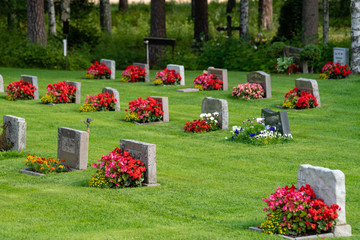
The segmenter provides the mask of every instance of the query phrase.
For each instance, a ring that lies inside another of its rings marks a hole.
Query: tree
[[[328,44],[329,40],[329,1],[327,0],[323,0],[323,44],[326,45]]]
[[[100,23],[102,31],[111,34],[112,32],[112,25],[111,14],[111,10],[110,1],[108,0],[100,0]]]
[[[119,0],[118,10],[120,11],[127,12],[128,12],[129,7],[128,4],[128,0]]]
[[[69,33],[70,10],[70,0],[61,0],[61,17],[60,17],[63,23],[63,34],[68,35],[66,34],[70,34]]]
[[[199,41],[203,40],[207,41],[209,38],[208,17],[208,5],[207,0],[195,0],[194,7],[195,11],[194,22],[194,38],[196,42],[201,42]]]
[[[355,75],[360,73],[360,2],[357,0],[351,0],[351,7],[350,5],[351,11],[351,52],[352,54],[351,59],[351,63],[352,71]]]
[[[48,6],[48,12],[49,30],[49,35],[57,36],[56,30],[56,28],[55,13],[54,0],[47,0]]]
[[[316,43],[318,43],[318,0],[303,0],[303,2],[302,9],[303,7],[302,16],[302,22],[303,30],[302,39],[302,43],[306,45]]]
[[[259,0],[258,7],[259,16],[258,23],[259,31],[261,31],[261,28],[270,29],[271,27],[272,20],[273,14],[273,1],[271,0]]]
[[[227,4],[226,13],[232,13],[234,7],[235,8],[236,6],[236,0],[228,0]]]
[[[241,0],[240,5],[240,38],[246,38],[248,35],[248,31],[249,13],[249,0]]]
[[[6,2],[7,4],[8,5],[4,7],[7,7],[7,18],[8,30],[11,31],[16,30],[17,26],[17,22],[16,7],[16,1],[14,0],[7,0]]]
[[[166,23],[165,4],[165,0],[151,0],[151,9],[150,30],[150,37],[155,37],[166,38]],[[156,45],[151,45],[149,46],[150,58],[150,64],[152,65],[156,63],[163,55],[166,49],[164,46]]]
[[[27,36],[29,41],[33,43],[39,44],[46,47],[47,41],[45,26],[44,7],[44,0],[27,0]]]

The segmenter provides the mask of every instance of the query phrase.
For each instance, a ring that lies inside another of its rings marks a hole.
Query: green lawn
[[[47,84],[66,80],[82,82],[82,103],[88,94],[97,94],[106,86],[116,88],[120,92],[121,112],[78,113],[79,104],[65,104],[52,106],[39,104],[39,100],[9,102],[5,98],[5,93],[0,93],[0,124],[4,115],[12,115],[25,118],[27,123],[27,153],[45,157],[57,156],[57,128],[64,127],[85,130],[86,126],[79,121],[89,117],[93,119],[90,130],[88,170],[68,173],[54,174],[39,178],[21,174],[18,170],[24,168],[25,154],[0,153],[0,239],[279,239],[278,237],[247,231],[248,226],[257,226],[265,219],[263,198],[268,196],[279,186],[296,184],[296,174],[300,164],[310,164],[343,171],[346,177],[346,211],[347,221],[352,227],[354,237],[345,239],[360,239],[359,217],[360,213],[360,161],[359,157],[360,141],[360,76],[353,76],[344,80],[318,80],[316,75],[305,74],[289,75],[272,74],[272,99],[246,102],[231,97],[231,88],[237,84],[246,82],[246,72],[229,72],[229,91],[220,91],[185,93],[176,92],[177,87],[162,87],[152,86],[148,83],[123,83],[119,81],[121,71],[117,71],[117,80],[84,80],[85,71],[54,71],[31,69],[0,68],[5,87],[11,82],[19,80],[21,74],[38,76],[40,96],[45,95]],[[226,141],[224,137],[231,136],[227,130],[200,134],[183,133],[183,127],[187,121],[200,118],[202,98],[209,96],[228,100],[230,128],[249,117],[260,117],[262,107],[277,110],[275,106],[281,103],[286,92],[295,87],[295,79],[301,77],[317,79],[320,91],[322,108],[301,111],[287,111],[294,142],[282,145],[256,146]],[[109,189],[94,189],[87,187],[88,180],[95,171],[91,166],[102,155],[106,154],[119,145],[120,139],[132,139],[157,144],[157,178],[161,186],[117,190]],[[129,101],[150,96],[169,96],[170,123],[141,126],[122,121]],[[191,87],[194,78],[203,71],[186,71],[186,86]],[[153,80],[156,71],[152,70],[150,75]]]

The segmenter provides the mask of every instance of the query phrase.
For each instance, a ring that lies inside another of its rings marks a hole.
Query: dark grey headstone
[[[212,67],[209,67],[208,70],[208,74],[214,74],[219,80],[223,81],[223,89],[221,89],[225,91],[228,90],[228,78],[227,69],[220,69]]]
[[[65,81],[69,86],[73,86],[76,87],[75,96],[74,100],[73,98],[72,101],[74,103],[81,103],[81,82],[75,82],[69,81]]]
[[[39,99],[39,95],[38,82],[38,78],[35,76],[25,75],[21,75],[21,80],[30,83],[35,86],[36,90],[34,92],[34,99]]]
[[[262,109],[261,115],[265,120],[264,119],[265,124],[274,127],[284,135],[288,135],[291,134],[289,123],[288,116],[286,111],[282,111],[276,112],[268,108],[264,108],[266,109]]]
[[[105,59],[101,59],[100,62],[103,63],[104,63],[104,65],[110,69],[111,73],[110,79],[115,79],[116,66],[116,62],[113,60]]]
[[[26,122],[24,118],[17,117],[9,115],[4,115],[3,118],[3,124],[7,123],[6,133],[5,133],[7,140],[13,143],[13,147],[9,150],[21,151],[25,151],[26,149],[26,130],[27,126]]]
[[[228,108],[228,104],[226,100],[222,99],[218,99],[210,97],[207,97],[202,100],[202,113],[212,113],[217,112],[219,113],[218,122],[219,120],[219,125],[222,130],[226,130],[228,129],[229,121]]]
[[[262,71],[257,71],[247,74],[247,82],[252,83],[260,84],[263,87],[264,91],[264,98],[270,98],[272,97],[271,92],[271,79],[270,75]]]
[[[120,101],[119,92],[115,89],[110,87],[106,87],[102,89],[102,93],[108,92],[109,94],[113,94],[114,98],[118,101],[115,104],[115,111],[120,111]]]
[[[146,75],[145,76],[145,82],[150,82],[150,73],[149,66],[148,64],[140,63],[133,63],[133,65],[138,66],[142,68],[145,68]]]
[[[300,78],[295,80],[295,86],[301,91],[306,91],[310,93],[315,97],[317,98],[318,107],[321,107],[321,104],[319,92],[317,81],[312,79],[311,79]]]

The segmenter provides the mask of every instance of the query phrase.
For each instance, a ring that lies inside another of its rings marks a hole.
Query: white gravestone
[[[36,76],[22,75],[21,76],[21,80],[30,83],[35,86],[36,90],[34,92],[34,99],[39,99],[39,95],[38,82],[38,78]]]
[[[180,85],[185,85],[185,75],[184,66],[182,65],[168,64],[167,67],[167,69],[171,70],[175,70],[175,73],[179,73],[179,74],[181,77]]]
[[[9,115],[4,115],[3,118],[3,124],[8,124],[5,133],[7,140],[14,144],[12,148],[9,150],[21,151],[25,151],[26,149],[26,130],[27,126],[26,122],[24,118],[17,117]]]
[[[113,60],[105,59],[101,59],[100,61],[102,64],[103,62],[105,66],[109,68],[111,72],[110,79],[115,79],[116,66],[116,62]]]
[[[0,75],[0,93],[3,92],[4,92],[4,84],[2,75]]]
[[[133,65],[138,66],[142,68],[145,68],[146,75],[145,76],[145,82],[150,82],[150,73],[149,66],[148,64],[140,63],[133,63]]]
[[[334,228],[334,233],[335,237],[351,236],[351,225],[346,224],[345,205],[346,194],[345,185],[345,176],[343,172],[339,170],[333,170],[326,168],[314,166],[308,164],[300,165],[297,174],[297,189],[300,189],[303,185],[309,184],[314,191],[317,198],[322,198],[327,205],[337,204],[342,209],[338,213],[338,221]]]
[[[202,113],[211,113],[218,112],[219,114],[218,119],[220,128],[223,130],[228,130],[229,119],[228,110],[228,104],[226,100],[222,99],[218,99],[210,97],[207,97],[202,100]]]
[[[256,71],[248,74],[247,75],[247,82],[252,83],[260,84],[262,87],[264,91],[264,98],[270,98],[272,97],[271,92],[271,79],[270,75],[264,72],[260,71]]]
[[[214,74],[219,80],[223,81],[223,89],[221,89],[225,91],[228,90],[228,78],[227,69],[220,69],[212,67],[209,67],[208,70],[208,74]]]
[[[320,98],[318,84],[316,80],[310,79],[300,78],[295,80],[295,86],[301,91],[306,91],[312,94],[317,99],[318,107],[321,107],[321,103]]]
[[[338,63],[342,66],[346,65],[345,64],[349,65],[349,49],[347,48],[334,48],[333,51],[333,61],[334,63]]]
[[[65,81],[69,86],[73,86],[76,87],[75,96],[74,100],[73,98],[72,101],[72,102],[77,104],[80,103],[81,103],[81,82],[75,82],[69,81]]]
[[[114,111],[120,111],[120,101],[119,92],[115,89],[110,87],[106,87],[102,89],[102,93],[108,92],[109,94],[113,94],[114,98],[117,100],[115,104],[115,108]]]

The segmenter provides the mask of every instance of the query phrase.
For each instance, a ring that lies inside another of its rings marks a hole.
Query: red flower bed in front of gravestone
[[[290,187],[286,186],[281,188],[277,188],[276,192],[271,194],[269,198],[264,198],[263,201],[267,203],[267,207],[262,209],[267,212],[267,217],[260,227],[265,233],[289,235],[292,236],[298,236],[306,234],[318,234],[332,230],[338,217],[337,211],[341,210],[337,204],[333,204],[329,206],[321,199],[316,199],[315,194],[310,185],[301,186],[300,190],[296,190],[295,186]]]
[[[190,121],[192,122],[187,122],[185,126],[184,127],[184,131],[187,132],[192,132],[215,131],[219,129],[220,128],[218,120],[219,114],[218,112],[213,112],[215,113],[204,113],[200,114],[200,117],[203,119],[196,120]]]
[[[106,67],[104,63],[100,63],[100,65],[98,61],[95,61],[87,70],[86,78],[89,79],[102,79],[104,76],[106,79],[110,79],[111,75],[111,70],[107,67]]]
[[[137,98],[139,99],[131,101],[129,103],[129,108],[124,110],[126,111],[130,110],[130,113],[127,113],[125,117],[125,121],[134,122],[148,123],[149,122],[161,121],[164,113],[162,109],[162,103],[150,97],[146,98],[148,99]]]
[[[144,82],[145,80],[146,73],[145,68],[140,67],[135,65],[129,65],[122,73],[122,77],[120,81],[123,82]]]
[[[7,87],[6,90],[7,97],[6,98],[7,100],[14,101],[17,99],[21,99],[30,100],[35,98],[34,93],[36,89],[36,87],[32,84],[25,81],[20,80],[20,81],[10,83]]]
[[[194,79],[194,87],[197,88],[202,91],[203,90],[221,90],[223,87],[223,81],[219,80],[214,74],[209,74],[206,72],[205,72]]]
[[[68,85],[65,81],[56,83],[52,84],[47,85],[47,92],[45,96],[41,98],[41,102],[46,103],[71,103],[75,96],[76,87]]]
[[[115,148],[110,154],[103,156],[98,160],[98,164],[94,163],[92,166],[98,170],[95,175],[91,177],[89,184],[90,187],[97,187],[102,188],[106,187],[111,188],[138,187],[140,187],[143,180],[146,169],[143,162],[131,156],[129,152],[125,151],[121,151],[119,148]]]
[[[232,96],[237,96],[235,97],[241,98],[246,100],[255,99],[262,99],[264,95],[264,91],[261,85],[260,84],[252,83],[246,82],[248,83],[240,84],[233,88]]]
[[[306,91],[301,91],[297,88],[293,89],[287,93],[286,93],[284,102],[282,106],[285,108],[294,108],[299,109],[314,108],[318,106],[317,100],[315,96],[314,96],[310,93]]]
[[[170,70],[166,68],[163,71],[159,72],[156,73],[156,75],[154,83],[156,85],[164,84],[165,85],[175,85],[180,84],[181,80],[181,78],[180,74],[175,72],[175,70]]]
[[[339,63],[335,63],[335,64],[331,61],[325,64],[322,69],[322,74],[319,76],[324,75],[323,78],[328,79],[339,79],[344,78],[350,74],[351,74],[351,71],[348,65],[341,66]]]
[[[114,111],[115,109],[115,104],[117,100],[118,99],[114,98],[114,95],[107,92],[103,93],[101,93],[93,95],[87,95],[87,97],[84,105],[79,108],[80,113],[81,112],[86,112],[105,111]]]

